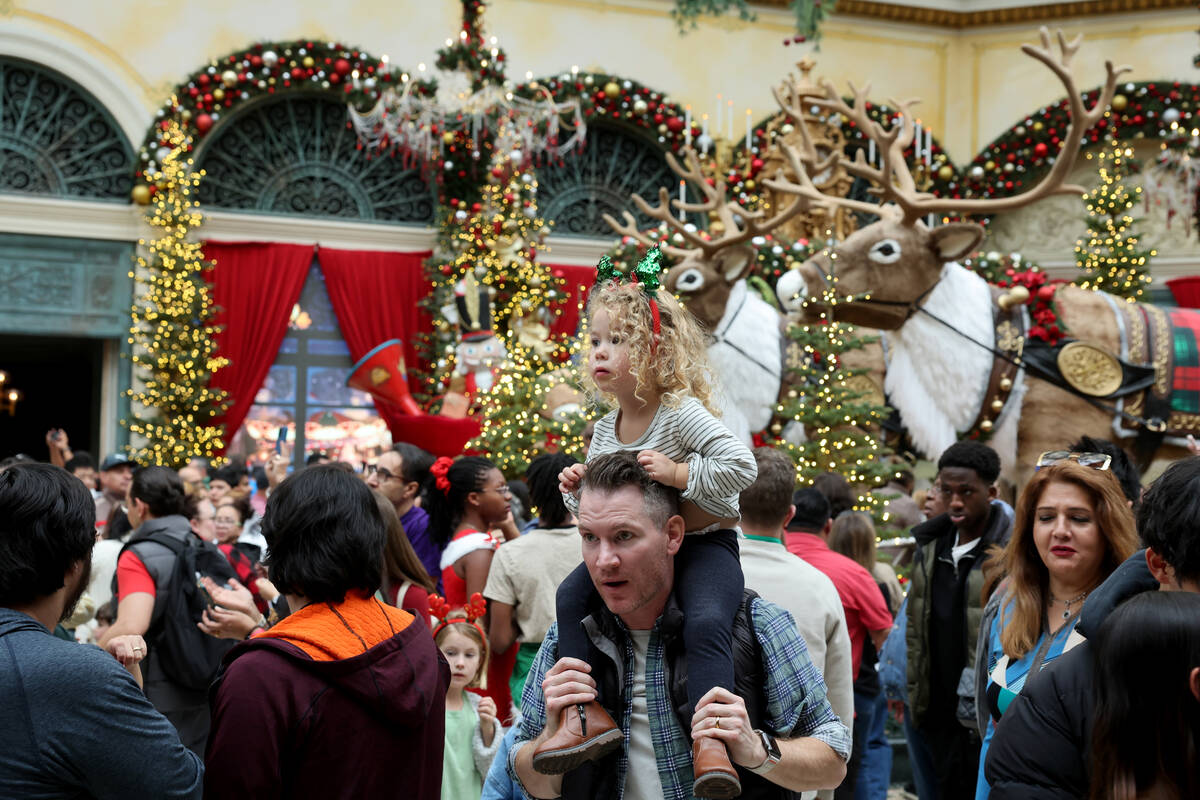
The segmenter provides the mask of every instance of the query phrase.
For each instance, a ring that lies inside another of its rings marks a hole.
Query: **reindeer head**
[[[1057,35],[1058,55],[1053,52],[1049,30],[1041,28],[1041,48],[1025,44],[1021,50],[1053,70],[1065,87],[1071,111],[1071,125],[1062,137],[1063,147],[1049,173],[1032,189],[1018,196],[993,199],[938,198],[919,190],[904,158],[904,150],[912,144],[915,130],[909,108],[915,101],[894,104],[900,111],[899,122],[887,129],[866,114],[866,87],[858,91],[852,84],[853,106],[846,102],[828,81],[822,82],[823,96],[793,91],[775,96],[801,133],[801,148],[785,147],[790,174],[779,173],[765,184],[773,190],[805,198],[827,208],[842,207],[879,216],[880,220],[854,233],[829,253],[809,260],[800,270],[810,297],[818,297],[836,280],[836,296],[847,300],[836,304],[835,317],[852,323],[885,329],[898,329],[939,280],[945,263],[963,258],[982,242],[983,228],[971,223],[953,223],[930,228],[920,221],[929,214],[989,214],[1016,208],[1054,194],[1084,194],[1084,187],[1064,183],[1077,155],[1085,132],[1097,123],[1111,102],[1117,79],[1128,67],[1116,68],[1108,61],[1105,87],[1091,109],[1086,109],[1070,71],[1070,61],[1080,44],[1081,36],[1068,43],[1060,31]],[[880,164],[868,164],[860,148],[851,162],[839,151],[820,158],[805,125],[802,103],[844,116],[879,147]],[[809,176],[821,174],[839,161],[849,174],[870,181],[884,205],[824,195]],[[814,319],[821,310],[810,303],[807,313]]]
[[[631,198],[644,215],[659,221],[684,241],[685,246],[663,245],[662,251],[678,261],[669,270],[664,280],[667,289],[680,296],[688,309],[709,330],[713,330],[724,315],[726,303],[734,284],[748,274],[754,263],[755,251],[749,242],[752,238],[766,234],[799,212],[812,206],[809,198],[797,196],[785,209],[767,220],[763,211],[752,211],[728,199],[724,181],[718,176],[709,184],[694,150],[687,149],[683,166],[671,153],[667,154],[668,163],[673,171],[700,191],[705,199],[699,203],[688,203],[670,198],[667,188],[660,189],[658,206],[652,206],[637,194]],[[708,237],[677,218],[672,206],[677,210],[714,214],[721,227],[720,235]],[[621,223],[606,213],[603,217],[616,232],[631,237],[649,248],[660,245],[640,231],[633,215],[625,211]]]

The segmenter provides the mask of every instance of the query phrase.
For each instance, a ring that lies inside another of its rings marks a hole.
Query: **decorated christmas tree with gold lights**
[[[550,334],[557,303],[563,299],[562,281],[537,259],[549,226],[538,214],[536,177],[517,148],[519,140],[501,133],[493,150],[492,166],[479,203],[455,209],[443,239],[443,257],[434,263],[435,295],[448,302],[456,288],[469,273],[491,296],[492,329],[509,356],[498,368],[491,389],[478,392],[472,401],[482,422],[481,435],[467,444],[467,449],[488,453],[501,469],[513,476],[523,473],[530,458],[552,449],[574,452],[580,448],[583,416],[579,408],[550,417],[549,394],[561,384],[572,385],[577,381],[569,364],[575,342]],[[442,344],[437,378],[444,388],[452,366],[454,330],[443,314],[436,336]]]
[[[889,413],[867,376],[869,369],[851,367],[843,362],[843,355],[875,340],[850,325],[836,321],[828,310],[838,300],[831,289],[816,301],[822,309],[820,319],[812,324],[788,324],[786,366],[789,386],[780,404],[780,417],[804,426],[806,440],[798,445],[784,440],[773,443],[788,452],[796,463],[799,484],[810,484],[820,473],[831,472],[843,475],[857,495],[856,509],[871,513],[881,534],[889,526],[884,508],[887,498],[870,493],[885,485],[897,471],[887,458],[891,452],[878,440],[878,426]]]
[[[140,387],[128,391],[133,403],[132,418],[125,421],[131,432],[145,441],[132,452],[136,462],[181,468],[191,457],[212,457],[223,448],[223,426],[209,426],[210,419],[222,409],[226,393],[208,388],[212,373],[229,362],[217,354],[213,336],[220,330],[209,323],[213,308],[206,273],[213,265],[202,257],[201,244],[188,236],[202,221],[193,198],[204,172],[194,171],[189,151],[190,140],[175,121],[167,122],[166,138],[172,149],[157,173],[147,177],[157,187],[147,219],[158,237],[140,243],[147,253],[137,257],[136,286],[130,333],[131,358],[140,379]]]
[[[1075,282],[1082,287],[1121,296],[1130,301],[1141,300],[1151,281],[1147,268],[1147,261],[1156,255],[1156,250],[1139,247],[1139,235],[1132,229],[1137,221],[1128,214],[1141,198],[1142,187],[1130,188],[1124,183],[1134,165],[1132,149],[1113,139],[1106,151],[1087,154],[1087,158],[1099,160],[1100,184],[1084,197],[1088,213],[1086,220],[1088,231],[1077,243],[1075,249],[1077,265],[1082,273]]]

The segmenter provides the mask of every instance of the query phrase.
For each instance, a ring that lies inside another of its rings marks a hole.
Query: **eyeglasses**
[[[1090,452],[1076,452],[1063,450],[1061,451],[1050,451],[1044,452],[1038,457],[1035,467],[1035,471],[1050,465],[1067,461],[1072,461],[1086,467],[1102,471],[1109,469],[1111,462],[1111,456],[1107,454]]]
[[[479,490],[480,492],[495,491],[504,496],[512,496],[512,491],[510,487],[506,485],[500,487],[490,487]]]

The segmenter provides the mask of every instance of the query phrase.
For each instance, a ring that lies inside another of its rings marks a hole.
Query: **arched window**
[[[250,104],[222,120],[198,150],[197,162],[208,173],[199,188],[199,201],[204,206],[281,214],[420,224],[433,223],[436,195],[417,169],[407,168],[399,158],[371,154],[358,148],[355,132],[347,127],[346,104],[329,96],[297,93],[280,95]]]
[[[586,144],[582,152],[568,155],[559,163],[546,164],[537,169],[539,209],[543,217],[554,222],[554,234],[611,238],[614,233],[601,216],[607,213],[621,220],[621,211],[628,210],[634,214],[640,228],[654,227],[654,221],[642,215],[632,204],[630,196],[635,193],[654,203],[662,186],[668,188],[673,198],[678,196],[679,177],[670,169],[665,158],[665,152],[659,145],[627,128],[591,123],[588,129]],[[688,186],[688,200],[694,202],[693,188]]]
[[[87,91],[61,74],[42,66],[10,57],[0,57],[0,192],[14,192],[58,196],[81,197],[130,202],[134,165],[134,150],[109,112]]]

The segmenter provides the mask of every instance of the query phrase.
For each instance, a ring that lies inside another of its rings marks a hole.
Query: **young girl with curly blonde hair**
[[[683,638],[687,654],[689,702],[693,713],[701,697],[717,686],[733,692],[732,623],[744,596],[735,526],[740,518],[738,496],[757,476],[752,452],[714,416],[705,338],[696,321],[667,290],[658,288],[661,252],[655,249],[638,265],[627,281],[604,259],[586,309],[586,337],[591,393],[602,395],[615,409],[596,422],[587,460],[612,452],[632,451],[652,479],[680,490],[681,511],[688,534],[675,562],[676,598],[684,615]],[[564,741],[557,736],[540,746],[532,759],[536,770],[555,775],[600,757],[622,744],[620,731],[597,701],[565,710],[564,717],[577,714],[582,725],[561,723]],[[585,565],[580,565],[559,587],[557,601],[559,657],[588,658],[588,639],[582,624],[596,593]],[[698,797],[730,797],[741,787],[721,740],[702,737],[694,742],[694,760],[717,768],[697,771],[694,792]],[[560,474],[560,486],[569,509],[578,511],[577,490],[587,465],[571,465]],[[570,729],[587,731],[571,740]]]

